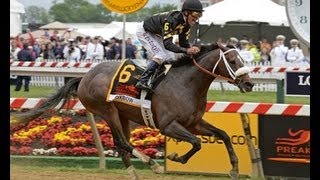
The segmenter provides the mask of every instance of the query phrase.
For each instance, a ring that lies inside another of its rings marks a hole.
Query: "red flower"
[[[28,155],[32,153],[32,148],[30,147],[24,146],[20,148],[17,150],[17,153],[20,155]]]
[[[10,154],[17,154],[18,149],[14,146],[10,146]]]

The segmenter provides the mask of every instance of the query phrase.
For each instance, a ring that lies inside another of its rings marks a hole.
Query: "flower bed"
[[[97,156],[98,152],[95,145],[90,125],[88,121],[78,121],[78,117],[74,115],[69,115],[59,114],[46,118],[42,117],[34,119],[26,125],[14,125],[10,127],[10,153],[16,155],[46,155],[69,156]],[[137,127],[131,131],[130,143],[136,148],[153,158],[163,158],[164,154],[164,137],[158,130],[145,127]],[[107,156],[118,156],[119,154],[113,142],[113,138],[109,127],[105,120],[99,120],[96,124],[103,145]],[[85,117],[82,113],[81,115]]]

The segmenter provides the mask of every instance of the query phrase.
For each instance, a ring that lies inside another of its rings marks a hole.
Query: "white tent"
[[[105,39],[108,40],[114,37],[119,38],[117,39],[122,39],[123,26],[123,22],[120,22],[114,21],[109,24],[105,25],[101,24],[100,23],[98,27],[96,24],[79,25],[75,24],[70,24],[70,26],[75,28],[78,32],[94,37],[95,36],[101,36]],[[139,23],[140,22],[126,22],[125,32],[126,36],[126,38],[129,38],[136,39],[136,28]]]
[[[21,14],[26,12],[23,5],[15,0],[10,0],[10,36],[15,36],[20,33],[22,32],[22,29]]]
[[[204,8],[204,12],[202,17],[200,19],[200,24],[207,25],[214,24],[219,25],[223,25],[227,22],[264,22],[274,26],[279,26],[283,25],[285,26],[289,26],[287,17],[285,7],[277,4],[270,0],[224,0],[208,7]]]
[[[142,22],[125,22],[125,31],[128,32],[130,38],[136,38],[136,32],[137,26]],[[116,26],[122,29],[121,30],[123,29],[123,22],[118,21],[114,21],[109,24],[115,26]],[[122,36],[119,38],[122,39]],[[126,37],[128,37],[127,34]]]

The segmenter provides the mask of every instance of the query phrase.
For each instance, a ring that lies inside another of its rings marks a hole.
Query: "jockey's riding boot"
[[[148,81],[158,67],[159,65],[158,63],[152,60],[150,60],[152,61],[148,64],[146,69],[142,74],[136,85],[136,87],[141,88],[139,89],[151,90],[151,87],[148,86]]]

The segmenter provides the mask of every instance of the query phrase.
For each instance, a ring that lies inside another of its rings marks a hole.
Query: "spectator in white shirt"
[[[81,53],[79,48],[75,46],[77,45],[76,44],[73,39],[69,39],[69,43],[68,46],[65,46],[63,51],[64,55],[64,59],[65,58],[70,62],[79,62],[81,57]]]
[[[239,54],[242,58],[246,64],[250,64],[254,59],[254,56],[252,52],[250,50],[249,52],[248,46],[249,42],[246,40],[241,40],[240,43],[239,50]]]
[[[16,41],[14,39],[11,43],[10,50],[10,59],[17,60],[18,60],[18,59],[17,55],[20,50],[21,50],[17,45]]]
[[[93,38],[92,43],[88,43],[87,48],[86,54],[86,58],[85,58],[86,60],[103,59],[104,53],[104,49],[103,45],[99,42],[99,36],[98,38],[97,36]]]
[[[302,64],[304,59],[304,55],[302,50],[300,49],[298,45],[299,45],[299,41],[296,39],[292,39],[290,42],[291,48],[289,49],[286,57],[289,65],[294,66],[298,66]]]
[[[271,57],[271,65],[277,67],[281,67],[286,65],[286,56],[288,51],[288,47],[284,45],[285,38],[286,37],[282,35],[278,35],[276,38],[276,41],[273,42],[273,47],[270,53]]]

